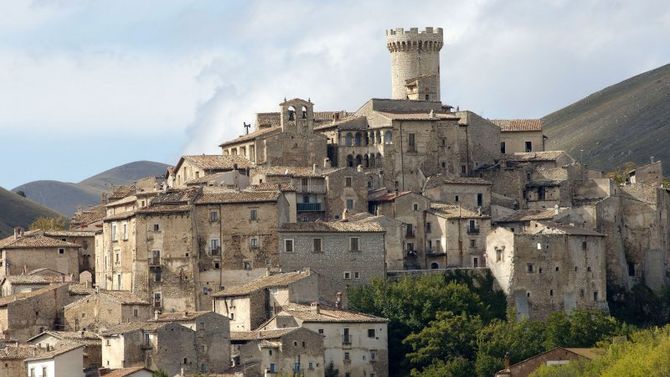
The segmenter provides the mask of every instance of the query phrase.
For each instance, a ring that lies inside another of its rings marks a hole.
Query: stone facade
[[[581,228],[545,223],[531,222],[530,229],[524,233],[514,232],[504,228],[495,228],[487,235],[487,264],[503,291],[507,294],[510,307],[514,308],[517,318],[529,317],[535,319],[544,319],[555,311],[569,311],[579,308],[607,309],[606,292],[606,264],[605,235]]]
[[[64,321],[65,329],[71,331],[81,331],[83,330],[92,331],[123,323],[147,320],[153,316],[153,311],[149,302],[141,299],[128,291],[100,291],[69,304],[64,307]]]
[[[5,337],[21,340],[26,340],[47,330],[53,329],[62,323],[62,309],[69,301],[68,284],[60,284],[39,289],[34,291],[17,294],[0,299],[0,330]]]

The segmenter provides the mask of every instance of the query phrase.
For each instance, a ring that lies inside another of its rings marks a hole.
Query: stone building
[[[74,343],[70,344],[63,344],[62,346],[52,349],[47,348],[46,352],[44,352],[36,356],[27,358],[25,362],[28,376],[42,377],[59,376],[84,377],[83,366],[83,350],[84,346]]]
[[[321,297],[330,302],[334,300],[338,292],[346,292],[348,287],[365,285],[375,278],[385,278],[385,268],[384,231],[381,226],[373,223],[362,223],[343,221],[333,222],[292,223],[283,224],[279,229],[280,249],[280,266],[285,271],[295,271],[307,267],[317,272],[319,279],[319,289]]]
[[[450,267],[486,267],[486,239],[491,227],[490,216],[469,210],[460,206],[441,203],[432,203],[426,214],[425,228],[426,238],[426,264],[431,269],[436,269]]]
[[[496,119],[490,121],[500,128],[500,152],[503,154],[544,151],[545,137],[543,134],[543,124],[541,119]]]
[[[27,343],[43,348],[57,349],[69,344],[83,346],[83,366],[85,370],[92,371],[96,371],[102,366],[101,340],[97,333],[86,331],[46,331],[29,339]]]
[[[223,181],[232,186],[243,189],[248,181],[248,171],[253,165],[246,157],[237,155],[202,155],[188,155],[182,156],[174,167],[168,171],[166,178],[167,186],[171,188],[184,188],[189,182],[198,180],[206,176],[221,173]]]
[[[78,231],[74,230],[64,231],[49,230],[47,231],[42,231],[44,236],[79,245],[79,266],[78,273],[80,274],[86,271],[94,277],[95,271],[95,232],[89,231]]]
[[[364,224],[369,223],[377,224],[384,229],[385,234],[384,237],[385,261],[387,272],[395,270],[411,269],[413,267],[418,268],[418,266],[410,265],[408,261],[415,261],[416,257],[409,254],[405,251],[407,238],[406,225],[399,220],[383,215],[373,215],[369,213],[358,213],[347,217],[347,221]]]
[[[193,329],[176,322],[131,322],[110,327],[101,333],[102,343],[102,359],[103,367],[114,369],[142,365],[153,370],[162,370],[171,376],[179,374],[182,370],[186,373],[220,373],[225,369],[218,369],[219,362],[207,364],[204,360],[217,360],[226,355],[218,346],[208,348],[206,344],[200,344],[201,338]],[[221,345],[226,345],[226,339],[221,338]],[[226,364],[224,359],[220,365]]]
[[[592,360],[602,355],[602,349],[592,348],[570,348],[558,347],[534,356],[515,364],[509,366],[495,374],[495,377],[528,377],[535,371],[544,365],[551,366],[557,366],[566,364],[569,362],[579,360]]]
[[[251,183],[257,185],[269,183],[285,187],[294,187],[296,192],[295,221],[307,221],[340,219],[345,208],[349,213],[367,212],[367,195],[368,191],[367,178],[363,173],[350,168],[335,168],[327,167],[321,168],[315,165],[312,168],[284,166],[260,167],[253,170],[251,174]]]
[[[297,326],[305,328],[322,335],[326,366],[332,362],[341,375],[383,377],[388,376],[388,348],[387,319],[372,316],[356,312],[321,305],[315,303],[311,305],[299,305],[295,304],[287,305],[283,310],[264,325],[260,330],[282,329]]]
[[[84,330],[93,331],[119,324],[136,321],[143,321],[147,320],[153,316],[151,304],[128,291],[100,290],[98,292],[76,301],[69,304],[64,307],[64,321],[65,329],[71,331],[79,331]]]
[[[210,293],[219,290],[229,271],[246,271],[259,270],[278,265],[278,255],[277,226],[289,220],[288,203],[282,192],[275,190],[232,190],[215,187],[192,187],[184,190],[169,190],[152,199],[150,203],[140,208],[132,207],[128,210],[108,215],[104,220],[102,249],[97,259],[98,285],[103,289],[128,290],[148,301],[158,310],[193,311],[211,307]]]
[[[490,213],[491,199],[491,182],[485,180],[477,177],[463,177],[438,175],[429,178],[426,183],[423,189],[423,195],[433,201],[460,206],[467,209],[484,213]]]
[[[164,323],[168,322],[177,323],[194,331],[196,344],[203,352],[198,352],[198,363],[200,371],[215,371],[220,372],[229,368],[231,363],[230,320],[226,317],[210,311],[201,311],[199,312],[180,312],[164,313],[154,317],[153,322]]]
[[[279,375],[296,375],[308,377],[319,377],[324,375],[325,367],[324,359],[323,336],[305,328],[293,327],[280,329],[237,332],[232,332],[233,356],[235,361],[243,370],[243,375],[250,377],[261,377]]]
[[[14,235],[0,240],[0,278],[13,275],[17,275],[41,268],[47,268],[68,275],[72,275],[74,280],[78,280],[79,274],[79,245],[45,236],[39,232],[25,232],[20,228],[15,228]]]
[[[35,290],[54,284],[64,283],[72,281],[72,276],[48,269],[42,268],[19,275],[11,275],[4,278],[0,284],[0,290],[3,297],[25,292],[29,292]]]
[[[30,357],[34,357],[42,353],[46,352],[47,349],[32,345],[17,343],[12,343],[6,345],[0,349],[0,377],[6,377],[29,376],[28,371],[26,368],[25,360]]]
[[[229,287],[213,294],[213,308],[215,312],[230,318],[232,331],[250,331],[256,328],[275,314],[285,305],[289,303],[309,303],[319,299],[319,276],[308,269],[305,270],[264,276],[243,285]]]
[[[62,322],[62,309],[69,301],[68,284],[58,284],[31,291],[0,298],[0,331],[5,337],[20,340],[26,340],[44,331],[58,328]]]
[[[606,264],[605,235],[585,229],[560,224],[533,222],[525,233],[516,232],[500,227],[494,229],[487,235],[487,265],[508,297],[508,303],[515,311],[517,318],[543,319],[553,312],[587,308],[607,310],[606,291]]]
[[[255,131],[224,143],[220,145],[224,156],[242,156],[258,166],[297,166],[308,167],[314,164],[322,164],[326,157],[327,141],[325,136],[312,132],[316,121],[312,101],[295,98],[281,103],[279,112],[262,115],[258,115]],[[269,123],[264,120],[270,118]]]

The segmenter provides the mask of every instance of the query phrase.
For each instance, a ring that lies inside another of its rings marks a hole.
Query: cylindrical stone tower
[[[402,28],[391,29],[386,31],[387,47],[391,54],[392,92],[392,99],[407,99],[440,101],[440,83],[439,54],[443,44],[443,29],[428,27],[421,32],[418,28],[411,28],[408,32]]]

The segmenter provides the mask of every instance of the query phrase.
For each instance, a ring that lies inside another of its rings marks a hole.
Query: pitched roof
[[[276,202],[279,198],[281,193],[278,191],[241,191],[210,187],[204,187],[202,195],[194,201],[198,204],[231,203],[242,203],[265,202]]]
[[[542,151],[540,152],[519,152],[505,155],[505,158],[510,161],[526,162],[541,161],[555,161],[566,153],[562,151]]]
[[[242,285],[227,288],[212,295],[214,297],[220,297],[241,296],[246,295],[259,290],[272,287],[280,287],[287,286],[310,276],[312,272],[308,270],[303,271],[298,271],[282,273],[261,277]]]
[[[53,358],[80,348],[84,347],[84,345],[76,343],[64,342],[58,346],[54,347],[54,349],[50,351],[44,352],[36,356],[27,358],[26,361],[34,361],[48,359]]]
[[[381,112],[376,112],[380,115],[390,120],[453,120],[457,120],[460,118],[452,113],[428,112],[417,112],[403,113]]]
[[[444,175],[440,174],[438,175],[430,176],[426,182],[424,189],[428,189],[445,185],[488,185],[486,186],[492,185],[492,183],[479,177],[462,177],[450,175]]]
[[[100,290],[99,293],[100,295],[104,295],[119,303],[123,305],[149,305],[149,303],[141,298],[130,291],[112,290]]]
[[[71,227],[84,227],[102,220],[106,214],[106,210],[104,205],[100,204],[95,206],[80,210],[75,213],[72,218],[71,223]]]
[[[316,170],[312,167],[277,166],[266,167],[258,167],[254,169],[256,174],[262,174],[268,176],[282,176],[305,177],[321,177],[325,174],[334,169],[316,169]]]
[[[56,285],[52,285],[28,292],[22,292],[7,296],[0,297],[0,307],[4,307],[13,302],[23,300],[29,299],[33,297],[36,297],[40,295],[59,288],[65,284],[58,284]]]
[[[215,312],[209,311],[195,311],[191,312],[187,311],[180,311],[182,312],[177,312],[161,313],[157,319],[152,319],[151,322],[189,322],[194,320],[204,315],[209,314]]]
[[[108,373],[103,376],[106,377],[126,377],[131,375],[134,373],[144,370],[149,372],[153,372],[151,370],[146,368],[143,366],[135,366],[137,367],[132,367],[117,369],[115,369]]]
[[[480,214],[471,210],[464,208],[458,205],[454,205],[434,202],[430,206],[430,212],[436,215],[446,218],[459,218],[463,219],[472,218],[488,218],[491,216]]]
[[[327,233],[339,232],[352,233],[352,232],[359,233],[372,233],[384,232],[384,228],[380,225],[375,223],[367,223],[343,221],[323,222],[325,221],[316,221],[314,222],[284,223],[279,228],[279,232],[304,232]]]
[[[95,236],[95,232],[87,231],[69,231],[61,230],[63,231],[52,230],[48,230],[50,231],[45,231],[42,233],[46,236],[51,237],[93,237]]]
[[[45,285],[49,284],[54,283],[64,282],[65,279],[70,280],[69,277],[65,277],[65,275],[58,276],[56,275],[31,275],[28,274],[24,275],[14,275],[6,276],[3,282],[6,281],[14,285],[28,284],[33,285],[37,285],[41,284]]]
[[[114,325],[100,332],[100,335],[105,336],[110,336],[122,334],[139,330],[145,330],[143,331],[153,332],[159,329],[172,323],[173,322],[153,322],[146,321],[142,322],[130,322]]]
[[[393,201],[398,198],[413,193],[410,191],[398,192],[388,191],[384,188],[369,192],[368,201],[379,202],[389,202]]]
[[[492,119],[491,122],[501,128],[501,132],[514,132],[537,131],[542,131],[543,123],[541,119]]]
[[[223,143],[218,146],[224,147],[237,144],[239,143],[251,141],[257,138],[264,136],[268,136],[275,133],[279,133],[281,131],[281,127],[273,126],[272,127],[262,128],[250,133],[246,135],[243,135],[237,138]]]
[[[34,336],[27,341],[30,342],[39,338],[43,336],[48,335],[61,340],[84,345],[101,345],[101,340],[97,333],[88,331],[54,331],[48,330]]]
[[[311,306],[290,303],[282,306],[282,310],[279,314],[289,315],[304,322],[317,322],[366,323],[387,323],[388,319],[353,311],[334,308],[322,305],[319,305],[318,312]]]
[[[528,209],[526,210],[521,210],[517,211],[498,220],[496,222],[500,223],[511,222],[527,222],[533,220],[551,220],[555,215],[555,209]]]
[[[298,327],[292,327],[288,328],[277,329],[267,330],[243,331],[231,331],[230,336],[231,340],[236,341],[262,340],[275,339],[279,338],[283,336],[299,329]]]
[[[596,236],[603,237],[607,235],[601,233],[584,228],[568,225],[557,223],[541,221],[540,224],[544,226],[538,231],[534,233],[539,234],[562,234],[580,236]]]
[[[38,248],[79,248],[80,245],[45,236],[38,232],[34,233],[24,233],[23,236],[17,237],[13,235],[0,240],[0,249]]]
[[[201,155],[183,155],[176,166],[177,170],[183,161],[187,161],[204,170],[211,171],[233,170],[236,165],[238,169],[243,169],[250,168],[254,165],[247,159],[240,155]]]

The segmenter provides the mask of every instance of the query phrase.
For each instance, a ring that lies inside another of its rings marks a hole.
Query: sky
[[[0,186],[9,189],[32,180],[51,179],[74,182],[129,161],[148,160],[174,164],[181,154],[220,153],[218,144],[244,133],[243,122],[252,123],[256,112],[276,111],[284,98],[311,98],[316,111],[339,110],[355,111],[369,98],[390,98],[390,58],[385,46],[385,29],[400,27],[444,27],[445,43],[441,53],[442,102],[474,111],[487,118],[528,118],[544,116],[611,84],[670,62],[670,3],[666,0],[473,0],[397,1],[325,0],[321,1],[169,0],[153,1],[131,0],[0,0],[0,157],[4,162],[0,175]]]

